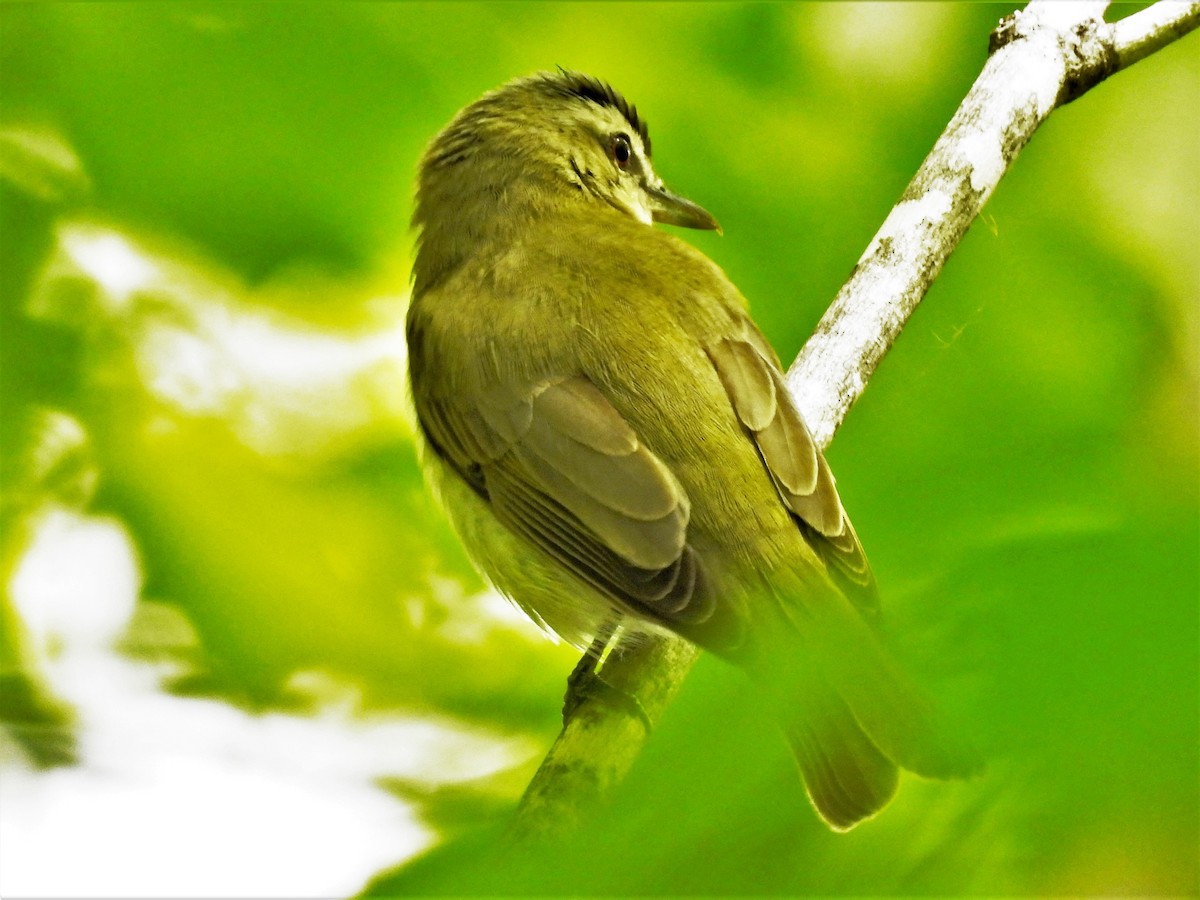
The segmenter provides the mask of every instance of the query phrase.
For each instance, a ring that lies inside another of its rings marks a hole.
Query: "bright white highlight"
[[[276,299],[268,294],[261,303],[242,295],[232,279],[197,262],[147,251],[133,239],[103,226],[69,221],[59,226],[59,250],[30,309],[35,316],[74,323],[83,315],[93,315],[123,341],[130,341],[139,379],[151,395],[182,416],[222,418],[242,442],[260,454],[321,457],[367,431],[407,434],[412,428],[405,400],[406,352],[403,323],[398,317],[372,329],[332,331],[271,308]],[[80,295],[69,288],[82,277],[95,285],[87,296],[96,308],[79,309]],[[402,297],[387,302],[402,310]]]
[[[437,834],[421,821],[419,806],[380,787],[383,778],[411,783],[425,790],[483,779],[530,760],[540,749],[532,740],[485,733],[445,719],[360,715],[352,690],[318,673],[292,679],[296,688],[327,698],[316,715],[252,714],[217,700],[175,696],[160,689],[160,665],[133,661],[113,651],[134,614],[141,579],[132,543],[119,523],[55,508],[40,517],[10,585],[22,618],[35,637],[35,677],[75,711],[80,765],[43,771],[32,769],[11,739],[0,729],[0,896],[161,898],[166,897],[352,897],[380,872],[418,854],[436,842]]]
[[[134,292],[149,285],[159,274],[157,267],[132,247],[130,243],[114,232],[76,227],[63,235],[63,245],[72,260],[101,286],[117,307],[122,306]]]
[[[379,779],[394,779],[432,788],[485,778],[527,761],[539,751],[535,742],[474,731],[448,720],[358,715],[351,704],[328,703],[316,716],[250,714],[220,701],[170,695],[160,689],[157,667],[112,653],[110,646],[126,627],[138,591],[137,566],[126,533],[114,523],[56,510],[45,516],[11,585],[23,615],[41,636],[52,636],[59,650],[39,661],[37,676],[77,713],[80,766],[37,772],[0,731],[0,896],[80,896],[248,898],[325,898],[357,894],[371,877],[430,847],[438,836],[421,821],[419,807],[379,787]]]
[[[45,652],[59,645],[76,649],[104,647],[118,637],[132,614],[140,589],[141,575],[131,539],[121,524],[112,519],[86,518],[68,509],[50,508],[35,523],[31,541],[11,577],[8,591],[34,642],[34,652]]]

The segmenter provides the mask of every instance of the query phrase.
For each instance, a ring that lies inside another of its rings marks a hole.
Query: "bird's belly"
[[[572,574],[550,555],[509,529],[497,519],[488,502],[478,495],[458,474],[427,448],[426,472],[455,529],[475,564],[495,587],[543,629],[582,650],[586,649],[605,626],[620,622],[628,633],[662,631],[661,627],[615,602]]]

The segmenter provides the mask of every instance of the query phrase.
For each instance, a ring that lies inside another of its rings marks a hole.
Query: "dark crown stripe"
[[[617,110],[627,121],[633,130],[640,136],[647,155],[651,154],[651,144],[647,124],[639,115],[635,106],[631,104],[615,89],[600,80],[582,73],[566,70],[560,67],[556,73],[547,73],[544,77],[543,83],[552,90],[569,97],[575,97]]]

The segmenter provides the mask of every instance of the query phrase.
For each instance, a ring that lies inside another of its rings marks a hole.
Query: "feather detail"
[[[898,785],[898,768],[869,738],[844,702],[830,687],[817,671],[813,670],[797,681],[800,689],[779,712],[784,731],[804,781],[806,790],[819,814],[835,830],[846,831],[878,812],[890,801]]]
[[[470,398],[446,401],[417,397],[418,412],[433,446],[487,499],[501,522],[550,554],[570,572],[614,600],[671,622],[700,623],[711,617],[716,607],[698,557],[686,543],[690,508],[688,498],[666,465],[639,441],[635,432],[593,383],[582,377],[560,377],[519,385],[497,382]]]
[[[774,353],[764,353],[765,341],[747,321],[743,336],[722,338],[707,349],[739,422],[748,430],[783,503],[796,517],[801,531],[840,584],[864,595],[863,605],[875,608],[874,579],[854,530],[845,514],[828,463],[815,444],[789,394]]]

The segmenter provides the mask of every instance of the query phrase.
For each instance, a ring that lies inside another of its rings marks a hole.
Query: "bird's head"
[[[516,225],[553,211],[591,203],[596,209],[611,208],[647,225],[657,222],[692,228],[719,230],[718,222],[706,210],[667,189],[652,167],[650,133],[635,107],[610,86],[582,73],[563,71],[538,73],[509,82],[463,109],[431,142],[421,163],[414,224],[422,228],[424,243],[434,236],[430,232],[454,228],[457,245],[484,231],[494,231],[497,224]]]

